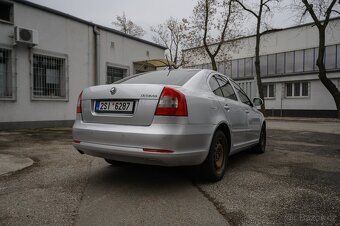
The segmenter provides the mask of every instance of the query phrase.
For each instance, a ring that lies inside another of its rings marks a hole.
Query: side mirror
[[[253,101],[254,105],[257,106],[261,106],[263,104],[263,100],[260,98],[254,98]]]

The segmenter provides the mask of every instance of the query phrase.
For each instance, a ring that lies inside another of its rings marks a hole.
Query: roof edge
[[[308,22],[310,23],[306,23],[293,26],[284,28],[274,28],[270,30],[264,31],[263,34],[268,34],[276,32],[288,30],[302,27],[307,26],[313,25],[316,23],[312,22]],[[232,39],[226,40],[223,43],[236,41],[239,40],[254,37],[257,35],[255,34],[251,34],[253,35],[240,36]],[[204,47],[203,44],[202,46],[193,47],[191,48],[185,49],[182,51],[188,51],[201,48]],[[329,19],[329,21],[340,20],[340,16],[336,17],[334,17]],[[215,45],[219,43],[211,43],[213,44],[209,44],[209,46]]]
[[[140,42],[159,48],[164,50],[167,49],[166,47],[146,40],[129,35],[117,30],[98,24],[85,20],[80,18],[60,11],[41,5],[29,1],[23,0],[12,0],[10,1],[14,2],[28,6],[57,15],[63,17],[82,23],[91,26],[95,26],[102,30],[104,30],[124,37]]]

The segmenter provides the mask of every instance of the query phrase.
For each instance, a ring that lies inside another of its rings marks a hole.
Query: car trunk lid
[[[159,97],[164,87],[163,85],[139,84],[112,84],[108,85],[95,86],[87,88],[83,91],[82,104],[82,113],[83,121],[89,123],[119,124],[122,125],[139,125],[146,126],[151,124],[153,120],[155,111],[158,103]]]

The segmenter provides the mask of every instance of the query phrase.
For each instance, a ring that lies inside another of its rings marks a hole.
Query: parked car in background
[[[185,69],[156,71],[129,76],[112,84],[89,87],[83,90],[78,99],[76,120],[73,127],[73,145],[81,153],[104,158],[109,163],[113,164],[125,162],[167,166],[176,166],[199,165],[202,172],[206,178],[212,181],[217,181],[221,179],[225,172],[228,156],[249,148],[261,153],[265,152],[266,140],[266,126],[263,114],[255,108],[263,103],[259,97],[251,101],[240,87],[232,80],[226,76],[211,70]]]

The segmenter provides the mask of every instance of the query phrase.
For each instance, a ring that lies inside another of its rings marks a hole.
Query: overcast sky
[[[136,0],[29,0],[32,2],[52,8],[72,15],[95,23],[109,27],[113,27],[111,23],[115,20],[116,15],[122,15],[123,12],[135,23],[143,27],[147,31],[147,35],[142,38],[151,40],[151,33],[149,30],[150,26],[161,23],[171,16],[177,18],[189,17],[192,13],[192,10],[197,1],[197,0]],[[273,18],[272,23],[273,27],[277,28],[288,27],[296,24],[293,13],[291,13],[289,9],[283,9]],[[290,0],[284,0],[286,4],[290,2]]]

